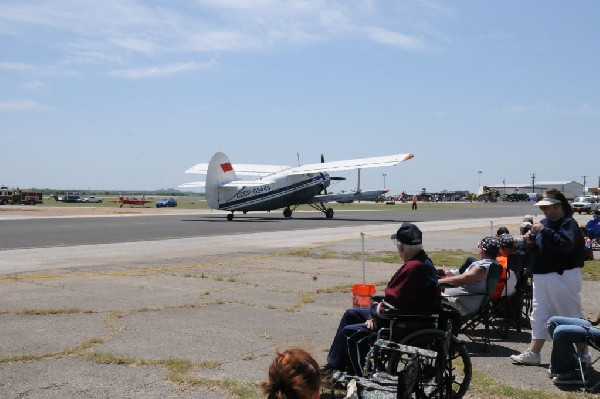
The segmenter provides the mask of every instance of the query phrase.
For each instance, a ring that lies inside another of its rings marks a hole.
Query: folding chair
[[[508,335],[508,328],[513,327],[517,332],[521,332],[521,326],[522,322],[521,315],[521,310],[523,306],[524,296],[524,291],[523,286],[527,284],[527,276],[523,273],[523,269],[525,258],[523,253],[516,253],[508,256],[507,263],[507,277],[499,280],[499,284],[504,282],[504,288],[503,295],[498,298],[492,298],[492,304],[490,318],[490,325],[504,340]]]
[[[600,381],[596,382],[592,387],[589,380],[590,379],[586,379],[585,373],[582,372],[582,379],[584,383],[584,390],[587,392],[595,392],[600,386]],[[586,343],[590,349],[591,348],[595,349],[596,351],[600,351],[600,342],[596,341],[593,337],[589,337],[586,339]],[[591,367],[600,360],[600,355],[596,354],[595,360],[592,356],[592,362],[586,366]],[[584,369],[581,359],[582,358],[578,358],[580,370]]]
[[[481,297],[481,303],[477,311],[471,314],[465,315],[455,316],[455,320],[459,322],[458,332],[462,333],[472,342],[483,348],[483,351],[486,351],[490,343],[490,316],[493,305],[491,300],[492,294],[495,290],[502,272],[502,266],[497,263],[492,263],[489,267],[486,279],[486,292],[482,294],[467,294],[459,296]],[[478,340],[476,330],[481,324],[485,328],[481,339]],[[453,307],[449,304],[445,304],[446,309],[449,313],[453,312],[447,308]],[[441,280],[440,285],[445,285]]]
[[[594,251],[600,251],[600,236],[596,236],[598,237],[591,238],[591,249]]]

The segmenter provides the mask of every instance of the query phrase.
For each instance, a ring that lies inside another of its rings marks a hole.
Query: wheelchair
[[[362,384],[368,388],[369,382],[389,380],[387,385],[395,385],[389,390],[390,396],[362,394],[361,398],[381,398],[385,397],[396,398],[462,398],[467,392],[472,376],[472,365],[470,356],[464,344],[453,335],[452,326],[456,315],[452,310],[446,309],[440,314],[426,314],[410,315],[387,311],[380,316],[390,321],[390,326],[378,330],[376,340],[368,352],[363,370]]]

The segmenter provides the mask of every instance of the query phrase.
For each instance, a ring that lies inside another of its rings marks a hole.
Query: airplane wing
[[[183,189],[190,188],[204,188],[205,186],[205,182],[203,181],[199,182],[189,182],[178,186],[178,188],[185,188]]]
[[[347,170],[368,168],[392,166],[415,157],[413,154],[398,154],[396,155],[364,158],[349,160],[335,161],[302,165],[303,166],[293,167],[282,171],[283,174],[289,175],[311,173],[325,172]]]
[[[236,188],[247,187],[255,187],[267,185],[275,183],[273,182],[275,181],[267,180],[235,180],[237,181],[232,181],[225,184],[220,185],[219,187],[232,187]]]
[[[374,200],[381,195],[386,193],[390,190],[386,189],[379,190],[368,190],[352,193],[335,194],[317,195],[306,203],[316,203],[339,202],[350,202],[362,200]]]
[[[283,165],[272,165],[250,164],[233,164],[232,166],[234,170],[237,175],[243,175],[250,176],[270,174],[281,172],[291,167]],[[201,163],[193,166],[184,172],[186,173],[207,174],[208,168],[208,163]]]

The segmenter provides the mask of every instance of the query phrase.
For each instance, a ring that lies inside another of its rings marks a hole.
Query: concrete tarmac
[[[388,237],[398,228],[395,223],[279,232],[270,232],[125,243],[7,250],[0,253],[0,398],[192,398],[251,397],[244,389],[247,385],[264,379],[275,348],[299,344],[310,348],[319,362],[323,362],[342,313],[351,303],[350,284],[362,281],[361,232],[365,234],[365,252],[370,255],[396,251]],[[530,335],[511,332],[508,341],[495,341],[487,354],[473,354],[474,367],[505,383],[519,387],[556,391],[547,377],[544,367],[513,366],[507,356],[525,349]],[[503,224],[516,233],[520,218],[471,219],[417,223],[423,231],[426,250],[462,249],[473,252],[479,239]],[[365,269],[366,281],[378,283],[380,292],[398,266],[393,264],[368,262]],[[596,316],[600,292],[598,283],[585,282],[583,296],[586,316]],[[545,346],[542,361],[548,365],[550,344]]]

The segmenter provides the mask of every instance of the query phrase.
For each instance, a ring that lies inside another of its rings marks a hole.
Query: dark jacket
[[[406,313],[417,312],[430,312],[434,313],[439,311],[441,299],[440,291],[437,285],[438,279],[438,275],[432,262],[424,251],[419,251],[412,259],[408,261],[397,271],[388,284],[385,290],[385,296],[383,302],[379,305],[385,308],[389,308],[398,310]]]
[[[566,217],[556,221],[550,221],[544,218],[539,222],[544,225],[544,229],[535,236],[535,246],[531,252],[531,272],[534,274],[545,274],[555,272],[561,274],[566,270],[583,267],[584,263],[585,249],[585,242],[577,223],[572,217]]]

